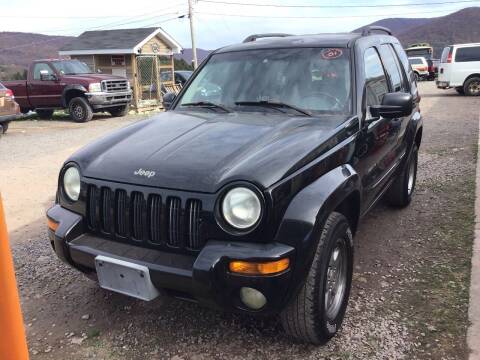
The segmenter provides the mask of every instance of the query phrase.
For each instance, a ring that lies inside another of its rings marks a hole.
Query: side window
[[[476,61],[480,62],[480,46],[477,46],[473,47],[469,47],[457,48],[456,54],[455,57],[455,62],[472,62]]]
[[[365,73],[366,89],[366,103],[367,107],[374,105],[380,105],[385,94],[389,92],[387,80],[381,60],[375,48],[368,48],[364,54]]]
[[[48,71],[49,76],[50,75],[53,75],[53,72],[49,65],[45,63],[38,63],[34,65],[34,67],[33,76],[34,80],[41,80],[40,75],[41,71],[45,71],[44,70]]]
[[[389,44],[384,44],[380,46],[382,59],[389,77],[393,92],[398,92],[402,91],[402,77],[393,53]]]
[[[399,44],[395,43],[396,44],[393,44],[394,49],[402,65],[408,80],[412,94],[416,94],[417,92],[417,88],[414,73],[409,63],[408,57],[403,49]]]

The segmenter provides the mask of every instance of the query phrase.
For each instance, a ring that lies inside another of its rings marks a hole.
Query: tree
[[[184,59],[174,59],[174,66],[175,70],[188,70],[193,71],[193,67],[192,65],[187,63]]]

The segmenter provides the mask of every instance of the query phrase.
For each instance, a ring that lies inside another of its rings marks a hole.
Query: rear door
[[[452,73],[452,83],[456,84],[457,86],[461,86],[469,75],[480,72],[480,45],[476,46],[456,47],[453,56],[454,59]]]
[[[399,135],[401,127],[401,120],[395,119],[380,118],[376,119],[370,114],[369,108],[374,105],[380,105],[385,94],[391,92],[389,76],[386,72],[378,51],[376,47],[367,48],[364,55],[365,95],[364,93],[365,112],[362,131],[363,144],[359,148],[361,149],[359,156],[364,159],[359,164],[361,169],[364,201],[365,207],[361,210],[366,211],[370,205],[380,194],[383,190],[389,177],[395,169],[398,152]],[[399,82],[397,74],[395,83]]]
[[[29,98],[30,102],[34,108],[50,108],[61,107],[61,99],[63,87],[58,80],[58,76],[53,69],[48,63],[38,62],[33,65],[29,80],[27,83]],[[48,74],[48,79],[42,80],[41,75],[42,72]]]

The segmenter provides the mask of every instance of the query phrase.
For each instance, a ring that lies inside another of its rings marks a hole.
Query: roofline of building
[[[172,52],[177,54],[181,52],[183,50],[181,45],[175,40],[167,33],[161,28],[158,28],[148,36],[141,42],[134,47],[134,53],[139,53],[139,50],[151,39],[157,35],[160,34],[170,46],[172,50]]]
[[[159,53],[156,55],[169,55],[181,53],[182,49],[181,45],[162,29],[158,28],[143,40],[133,48],[121,49],[95,49],[73,50],[61,50],[58,52],[60,56],[71,55],[76,55],[117,54],[141,54],[141,48],[150,40],[154,37],[159,34],[166,43],[171,47],[172,51],[167,53]]]

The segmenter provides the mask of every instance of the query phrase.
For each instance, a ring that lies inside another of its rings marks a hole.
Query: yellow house
[[[162,91],[162,84],[174,84],[174,68],[173,55],[182,52],[182,46],[161,28],[139,28],[135,29],[101,30],[84,32],[70,43],[62,47],[59,52],[59,56],[68,56],[73,59],[77,59],[87,64],[95,72],[99,72],[127,77],[131,84],[134,96],[133,106],[138,109],[156,107],[161,105]]]

